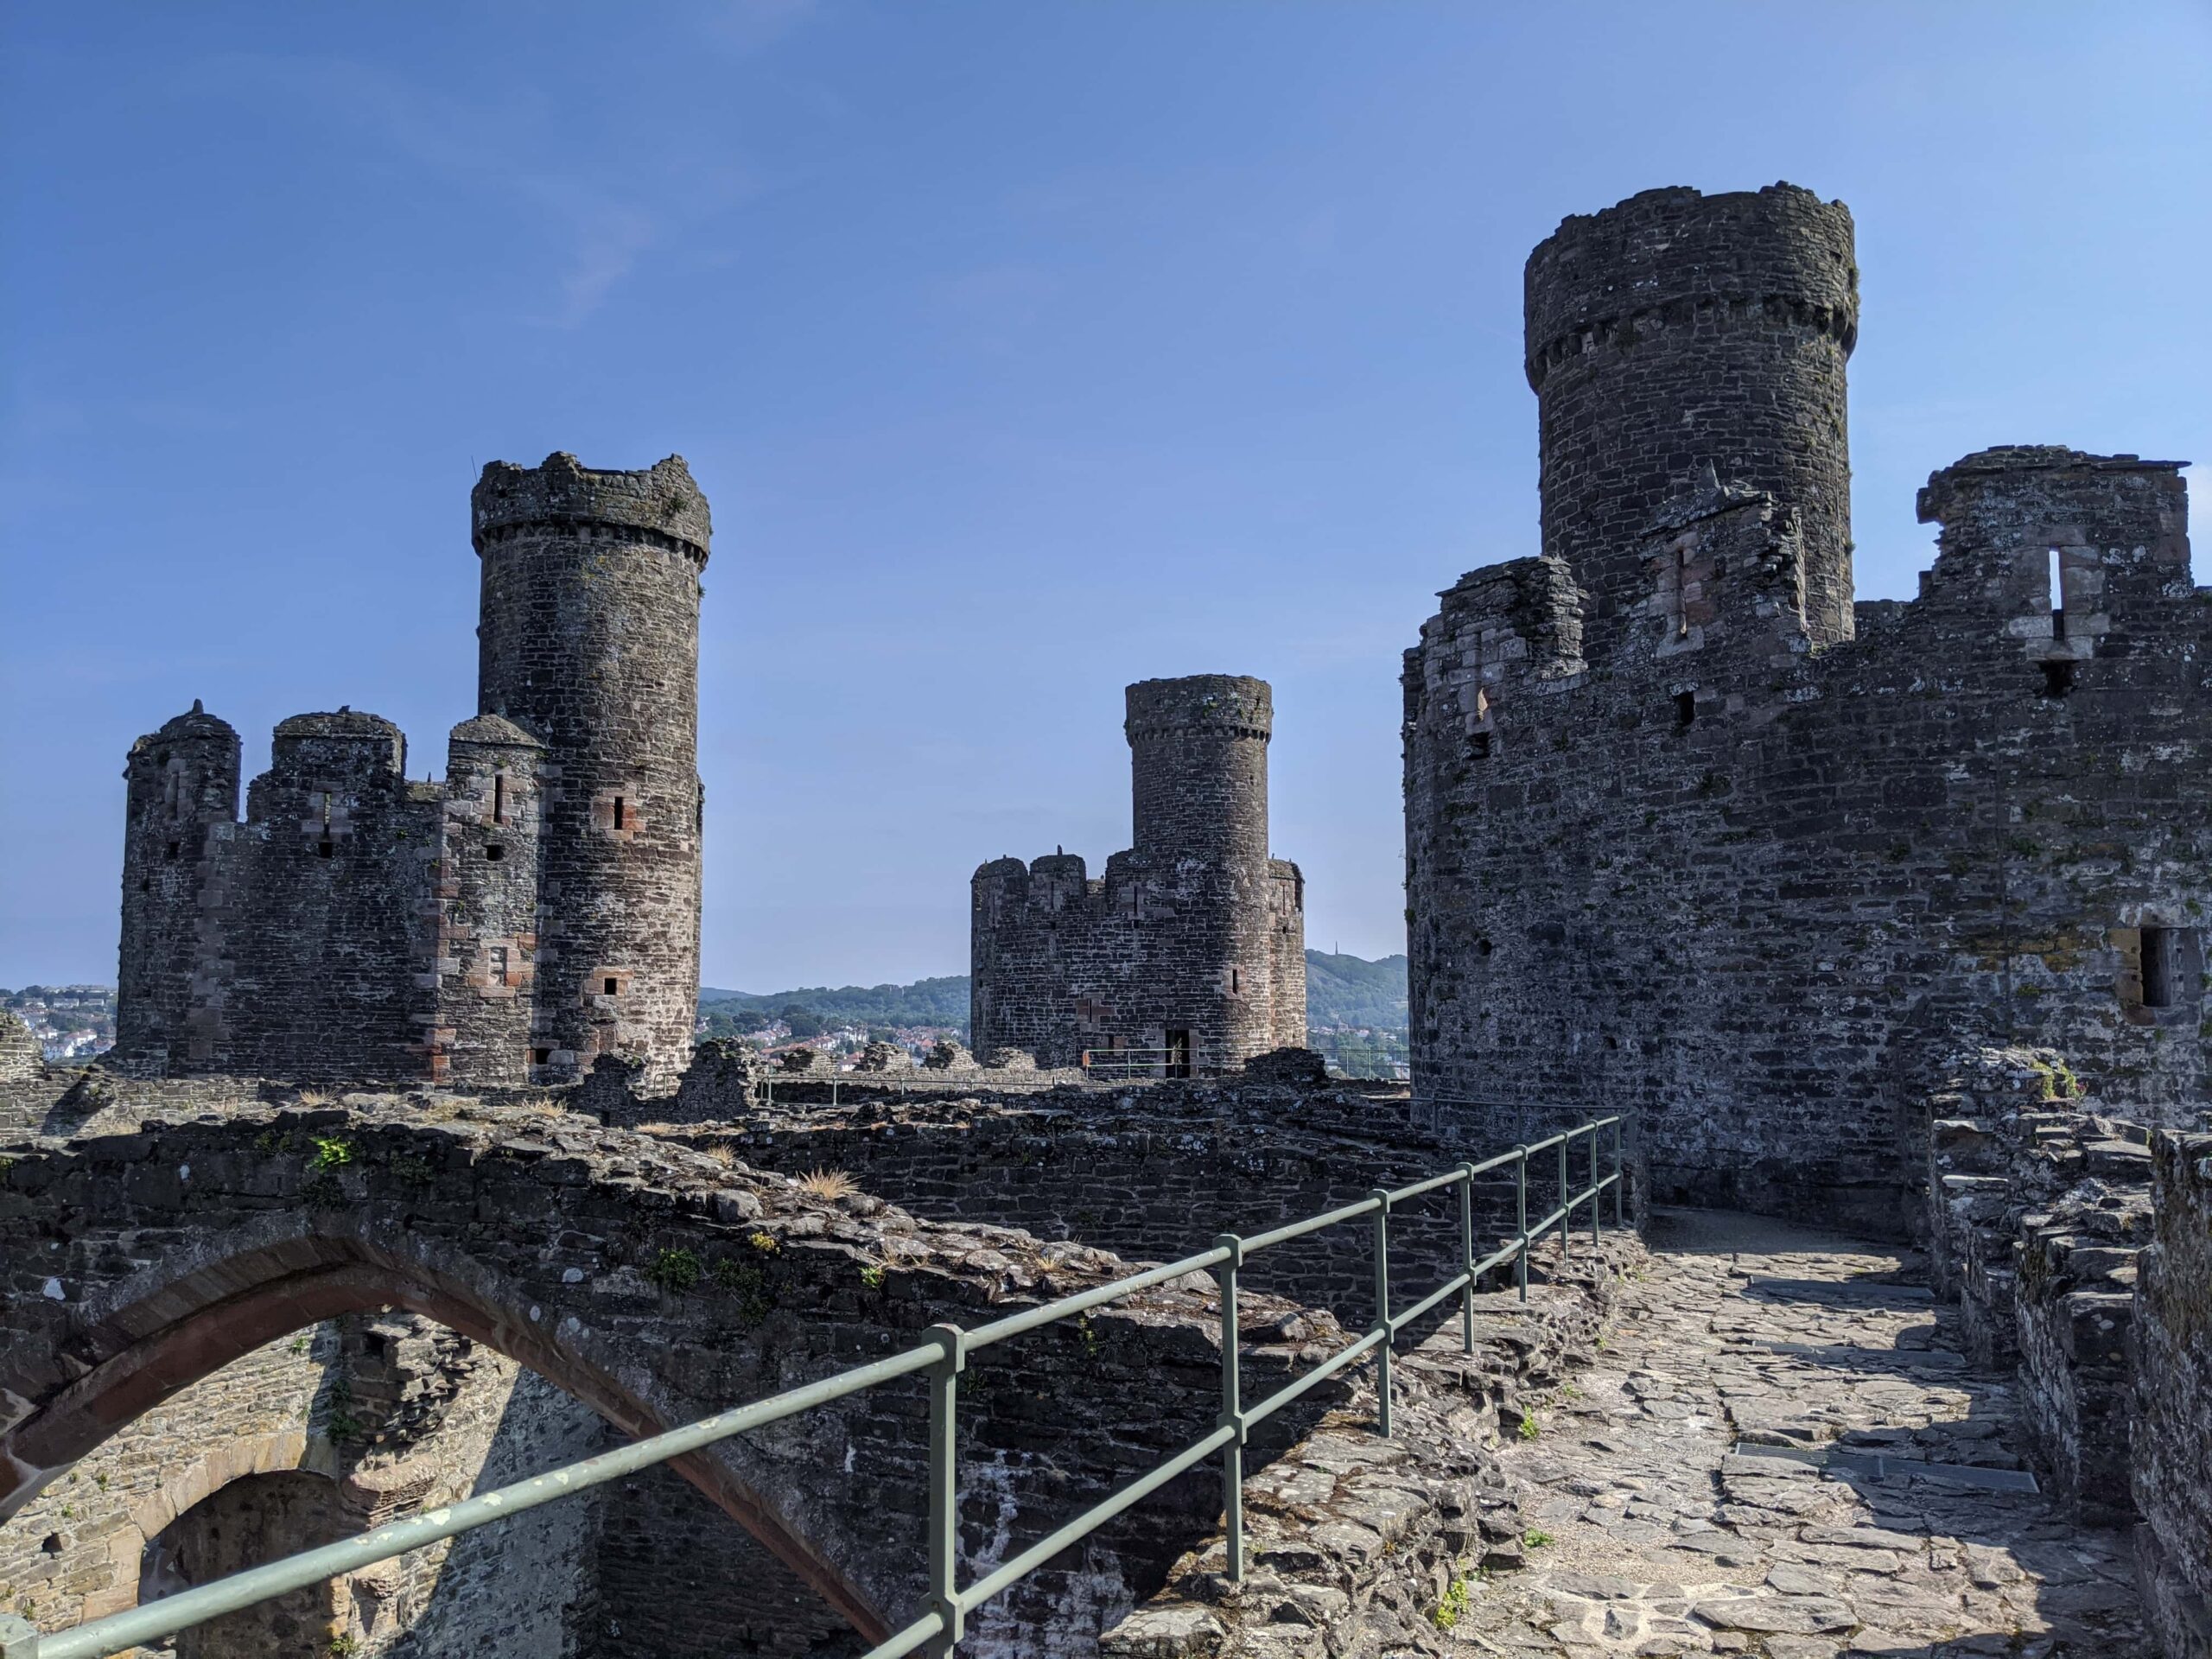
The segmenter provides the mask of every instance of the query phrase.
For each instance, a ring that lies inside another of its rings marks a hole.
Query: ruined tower
[[[1756,191],[1709,195],[1686,188],[1647,191],[1594,215],[1568,217],[1526,262],[1524,320],[1527,378],[1538,397],[1543,554],[1564,562],[1587,594],[1592,643],[1608,643],[1643,587],[1639,541],[1664,502],[1689,492],[1704,474],[1769,494],[1796,512],[1804,547],[1803,575],[1808,633],[1816,645],[1849,638],[1853,631],[1845,363],[1856,340],[1859,308],[1853,220],[1845,206],[1785,183]]]
[[[703,794],[696,772],[697,625],[710,530],[708,505],[680,457],[641,471],[596,471],[558,453],[534,470],[498,461],[486,467],[472,496],[474,540],[482,564],[479,710],[518,722],[545,746],[538,770],[544,792],[537,850],[541,882],[532,1061],[538,1081],[572,1079],[605,1053],[642,1061],[650,1083],[670,1083],[690,1058],[697,1001]]]
[[[1780,184],[1745,194],[1657,190],[1560,226],[1527,266],[1527,372],[1540,404],[1543,534],[1537,555],[1473,570],[1446,590],[1404,663],[1410,1041],[1416,1090],[1478,1136],[1514,1138],[1594,1109],[1633,1109],[1657,1195],[1899,1229],[1924,1171],[1927,1090],[1964,1046],[2025,1042],[2059,1050],[2102,1096],[2155,1123],[2192,1109],[2212,1071],[2202,918],[2212,910],[2201,747],[2212,741],[2207,610],[2190,581],[2186,493],[2178,463],[2017,443],[1984,450],[1934,474],[1919,506],[1943,531],[1915,600],[1853,603],[1843,378],[1859,318],[1847,208]]]
[[[709,509],[680,458],[638,472],[599,472],[557,454],[537,468],[487,466],[473,497],[474,543],[481,563],[480,714],[452,728],[442,782],[409,779],[405,735],[389,720],[347,707],[283,720],[238,820],[238,735],[198,705],[131,747],[116,1064],[148,1073],[232,1072],[308,1081],[421,1080],[467,1087],[575,1081],[604,1054],[635,1065],[647,1090],[671,1087],[690,1057],[698,988],[702,796],[696,769],[697,626]]]
[[[1268,855],[1268,747],[1272,734],[1271,688],[1251,677],[1204,675],[1129,685],[1125,731],[1132,753],[1133,849],[1112,855],[1102,880],[1088,880],[1082,858],[1060,853],[1027,863],[1009,857],[982,866],[972,881],[971,1037],[979,1052],[1021,1048],[1049,1064],[1074,1065],[1085,1050],[1138,1049],[1173,1075],[1231,1068],[1267,1050],[1306,1040],[1302,879],[1294,864]]]

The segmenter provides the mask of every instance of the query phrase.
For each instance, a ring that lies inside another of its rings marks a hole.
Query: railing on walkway
[[[1426,1179],[1249,1238],[1223,1233],[1207,1251],[967,1331],[949,1323],[929,1327],[926,1343],[903,1353],[480,1496],[395,1522],[354,1539],[323,1547],[45,1637],[16,1617],[0,1615],[0,1659],[102,1659],[329,1578],[356,1570],[607,1483],[914,1372],[928,1373],[930,1433],[927,1610],[863,1657],[952,1654],[969,1613],[1179,1476],[1218,1453],[1223,1464],[1228,1573],[1243,1577],[1243,1450],[1254,1427],[1370,1352],[1375,1355],[1378,1433],[1391,1434],[1391,1361],[1396,1336],[1457,1293],[1461,1296],[1462,1345],[1474,1351],[1475,1297],[1482,1274],[1513,1263],[1520,1300],[1527,1300],[1530,1248],[1555,1228],[1565,1258],[1574,1211],[1587,1204],[1592,1244],[1602,1239],[1602,1194],[1611,1189],[1616,1228],[1624,1224],[1623,1116],[1612,1115]],[[1218,1269],[1222,1390],[1216,1428],[964,1589],[957,1584],[957,1380],[969,1354],[1187,1274]],[[1242,1398],[1236,1281],[1243,1263],[1264,1249],[1361,1217],[1370,1217],[1375,1314],[1366,1332],[1313,1370],[1255,1403]],[[1461,1270],[1410,1307],[1392,1313],[1389,1220],[1395,1206],[1457,1189]],[[1516,1192],[1516,1230],[1501,1249],[1476,1259],[1474,1193],[1477,1179],[1510,1166]],[[1556,1201],[1535,1222],[1529,1217],[1533,1169],[1555,1154]],[[1573,1187],[1569,1150],[1578,1140],[1588,1142],[1588,1184]],[[1600,1173],[1601,1143],[1611,1130],[1611,1173]]]
[[[1220,1068],[1203,1069],[1204,1054],[1191,1046],[1173,1046],[1159,1047],[1111,1047],[1082,1050],[1078,1066],[1087,1077],[1096,1079],[1189,1078],[1215,1075]]]

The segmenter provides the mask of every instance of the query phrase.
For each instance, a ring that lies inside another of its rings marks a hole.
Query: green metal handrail
[[[344,1573],[359,1569],[625,1476],[905,1376],[926,1371],[930,1393],[928,1599],[924,1613],[869,1650],[863,1659],[891,1659],[922,1649],[933,1659],[951,1654],[974,1609],[1217,1452],[1222,1455],[1228,1573],[1243,1579],[1243,1452],[1252,1428],[1369,1353],[1376,1356],[1377,1433],[1391,1434],[1391,1362],[1395,1337],[1457,1292],[1462,1298],[1462,1347],[1473,1353],[1476,1287],[1483,1274],[1512,1262],[1521,1301],[1527,1300],[1529,1248],[1556,1226],[1563,1258],[1569,1252],[1573,1212],[1587,1203],[1593,1245],[1602,1238],[1602,1194],[1612,1189],[1615,1226],[1624,1224],[1623,1115],[1603,1117],[1394,1190],[1376,1188],[1363,1200],[1247,1238],[1224,1233],[1201,1253],[966,1331],[949,1323],[930,1326],[925,1345],[493,1491],[388,1523],[359,1537],[303,1553],[45,1637],[17,1617],[0,1615],[0,1659],[101,1659]],[[969,1354],[1192,1273],[1219,1269],[1222,1401],[1216,1428],[964,1589],[957,1586],[957,1380]],[[1319,1365],[1255,1403],[1243,1400],[1239,1362],[1238,1273],[1255,1253],[1361,1217],[1372,1217],[1375,1320],[1364,1333]],[[1414,1306],[1395,1315],[1390,1309],[1389,1217],[1394,1206],[1457,1188],[1461,1270]],[[1516,1173],[1516,1230],[1501,1249],[1478,1261],[1473,1255],[1475,1180],[1510,1165]],[[1556,1147],[1557,1203],[1532,1227],[1528,1220],[1530,1160]],[[1590,1145],[1590,1184],[1569,1189],[1568,1146],[1586,1136]],[[1600,1175],[1600,1140],[1611,1128],[1612,1172]]]

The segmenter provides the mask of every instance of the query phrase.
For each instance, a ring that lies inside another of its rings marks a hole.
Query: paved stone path
[[[1526,1485],[1526,1568],[1473,1584],[1452,1633],[1465,1652],[1503,1659],[1762,1652],[1771,1659],[1832,1659],[1841,1653],[2138,1657],[2147,1652],[2123,1538],[2067,1524],[2041,1496],[1962,1483],[2018,1481],[2021,1465],[2008,1378],[1972,1374],[1957,1350],[1953,1319],[1936,1308],[1912,1261],[1881,1248],[1743,1216],[1681,1211],[1654,1218],[1649,1266],[1630,1283],[1594,1368],[1538,1406],[1503,1454],[1510,1474]],[[1832,1458],[1830,1465],[1738,1451],[1740,1443]]]

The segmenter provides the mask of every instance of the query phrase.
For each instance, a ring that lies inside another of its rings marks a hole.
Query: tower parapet
[[[1765,493],[1798,515],[1805,547],[1806,619],[1816,648],[1853,635],[1846,363],[1858,335],[1859,304],[1853,220],[1846,207],[1782,183],[1758,191],[1707,195],[1687,188],[1647,191],[1594,215],[1570,217],[1529,256],[1525,272],[1525,368],[1539,401],[1543,552],[1566,561],[1590,597],[1593,650],[1609,651],[1649,584],[1637,547],[1668,501],[1693,491],[1707,467],[1726,485]]]

